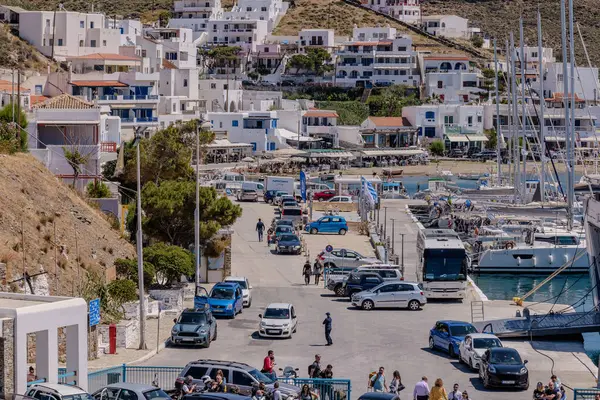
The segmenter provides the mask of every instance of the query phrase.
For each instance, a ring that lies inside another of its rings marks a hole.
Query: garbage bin
[[[107,376],[107,385],[115,384],[121,382],[121,373],[114,372],[112,373],[108,373]]]

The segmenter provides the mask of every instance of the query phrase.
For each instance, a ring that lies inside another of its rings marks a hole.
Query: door
[[[360,258],[358,254],[352,251],[346,251],[344,257],[344,265],[346,265],[352,267],[359,267],[362,263]]]
[[[338,233],[339,230],[343,228],[343,226],[341,218],[337,217],[333,217],[331,220],[330,228],[329,232],[336,233]]]
[[[443,349],[448,349],[450,344],[449,328],[447,324],[443,323],[442,323],[440,327],[441,328],[439,333],[438,342],[438,346]]]
[[[361,290],[365,290],[370,289],[382,283],[382,281],[380,278],[373,276],[366,276],[368,277],[364,277],[364,280],[362,285]]]
[[[468,335],[463,342],[459,347],[460,354],[460,358],[467,361],[468,362],[470,355],[470,349],[472,341],[472,338]]]
[[[232,375],[232,384],[239,388],[240,394],[249,396],[251,395],[252,389],[253,384],[255,384],[255,380],[245,371],[241,370],[233,370]]]
[[[138,400],[138,396],[137,396],[136,392],[126,389],[122,389],[119,394],[117,398],[117,400]]]
[[[378,289],[377,294],[373,298],[376,304],[381,307],[395,307],[396,303],[396,296],[397,284],[388,284]]]
[[[415,289],[413,285],[409,284],[398,284],[398,291],[396,295],[399,307],[407,307],[410,300],[414,298]]]
[[[330,225],[331,225],[329,216],[318,220],[317,228],[319,232],[328,232],[328,229],[330,229]]]

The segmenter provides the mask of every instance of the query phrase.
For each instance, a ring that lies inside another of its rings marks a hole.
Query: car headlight
[[[207,332],[207,330],[205,329],[203,329],[198,332],[201,334],[206,334]]]
[[[496,373],[496,371],[495,367],[494,367],[491,365],[488,366],[488,371],[491,373]]]
[[[520,374],[522,374],[522,375],[527,373],[528,371],[526,367],[524,367],[520,370]]]
[[[260,323],[261,326],[266,326],[267,325],[266,322],[262,321]]]
[[[283,323],[283,327],[288,327],[289,325],[289,323],[285,323],[284,325]]]
[[[171,334],[173,335],[177,335],[178,333],[179,332],[175,329],[172,329]]]
[[[473,356],[474,359],[479,360],[482,358],[478,355],[479,354],[474,353]]]
[[[301,247],[297,245],[293,247],[295,248],[293,249],[298,249]]]
[[[232,306],[234,305],[231,304],[227,305],[226,309],[229,310],[230,310],[234,307]]]

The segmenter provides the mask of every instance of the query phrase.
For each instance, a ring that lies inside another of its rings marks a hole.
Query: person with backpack
[[[369,387],[372,388],[374,392],[387,392],[388,388],[385,379],[384,371],[384,367],[380,367],[378,371],[375,375],[371,376],[369,382]]]
[[[315,360],[308,368],[308,374],[309,378],[319,378],[321,373],[320,362],[321,358],[322,357],[318,354],[315,355]]]

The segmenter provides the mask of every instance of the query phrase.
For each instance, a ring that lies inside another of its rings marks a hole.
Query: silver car
[[[371,310],[377,307],[392,308],[408,308],[409,310],[416,311],[426,304],[427,300],[420,284],[400,281],[385,282],[371,289],[354,294],[351,300],[353,305],[364,310]]]
[[[244,189],[237,193],[237,200],[240,201],[248,201],[257,202],[258,200],[258,193],[256,190],[252,189]]]
[[[94,400],[112,400],[116,399],[131,400],[146,400],[150,399],[155,400],[171,400],[170,396],[158,387],[153,386],[149,384],[125,383],[120,382],[115,384],[109,385],[95,392],[92,396]],[[160,383],[167,384],[167,382],[155,382]]]
[[[366,257],[357,252],[356,251],[342,248],[334,249],[330,252],[324,252],[317,257],[317,261],[321,266],[326,268],[347,267],[357,267],[369,264],[378,264],[382,262],[375,257]]]

